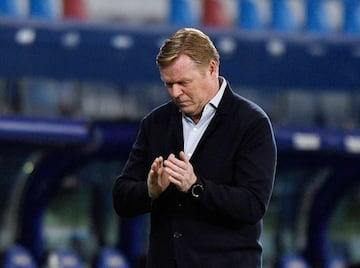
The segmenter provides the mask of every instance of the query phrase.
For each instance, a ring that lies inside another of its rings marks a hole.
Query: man
[[[113,189],[114,208],[120,216],[133,216],[150,212],[151,216],[150,240],[146,267],[157,268],[178,268],[261,267],[262,248],[259,240],[262,227],[262,219],[266,211],[273,187],[276,158],[276,148],[272,128],[268,117],[257,105],[234,93],[225,79],[219,75],[219,54],[209,37],[197,29],[185,28],[178,31],[163,44],[157,57],[161,78],[172,100],[154,110],[142,120],[139,132],[127,162]]]

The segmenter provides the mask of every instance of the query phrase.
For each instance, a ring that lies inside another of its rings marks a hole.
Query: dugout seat
[[[84,264],[83,263],[76,253],[71,250],[72,249],[64,248],[59,248],[54,251],[50,252],[47,259],[46,267],[51,268],[84,268]]]
[[[108,247],[101,250],[97,258],[95,267],[98,268],[130,268],[130,264],[129,264],[127,259],[124,254],[117,249],[112,247]]]
[[[297,255],[293,254],[288,254],[290,255],[284,255],[280,260],[278,268],[310,268],[306,261],[301,257]]]
[[[23,247],[19,245],[15,245],[6,250],[2,256],[1,267],[4,268],[36,268],[37,266],[34,259],[28,250]]]

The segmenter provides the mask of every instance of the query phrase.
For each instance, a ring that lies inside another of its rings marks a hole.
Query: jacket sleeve
[[[148,194],[147,181],[147,175],[149,170],[149,166],[146,160],[146,151],[145,153],[146,144],[145,133],[142,120],[137,137],[127,161],[120,176],[117,178],[113,187],[113,205],[115,210],[119,216],[135,216],[149,212],[151,207],[151,200]]]
[[[273,187],[275,173],[276,159],[276,145],[271,124],[267,117],[263,117],[250,124],[244,134],[241,142],[235,150],[233,162],[233,167],[231,183],[215,183],[214,181],[201,178],[205,186],[205,192],[198,201],[210,213],[224,219],[231,219],[240,222],[250,224],[254,224],[260,220],[264,215],[270,199]]]

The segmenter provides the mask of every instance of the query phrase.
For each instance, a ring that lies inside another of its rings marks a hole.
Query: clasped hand
[[[170,154],[165,161],[162,156],[157,157],[153,162],[150,169],[148,176],[147,182],[148,186],[148,191],[149,195],[153,200],[158,198],[162,192],[166,190],[168,186],[172,183],[176,186],[179,191],[186,192],[190,189],[191,185],[195,183],[197,179],[192,166],[188,159],[183,151],[181,151],[177,159],[174,154]]]

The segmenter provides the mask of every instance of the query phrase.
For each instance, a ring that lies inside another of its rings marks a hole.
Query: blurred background
[[[221,55],[220,73],[228,79],[236,92],[260,104],[269,115],[274,125],[279,157],[274,193],[264,223],[262,242],[264,249],[264,268],[360,267],[360,185],[360,0],[151,0],[0,0],[0,241],[1,267],[142,267],[147,245],[148,215],[130,219],[117,218],[112,208],[111,191],[116,176],[120,173],[136,135],[139,120],[152,109],[168,99],[158,74],[155,57],[163,40],[182,27],[199,27],[212,38]]]

